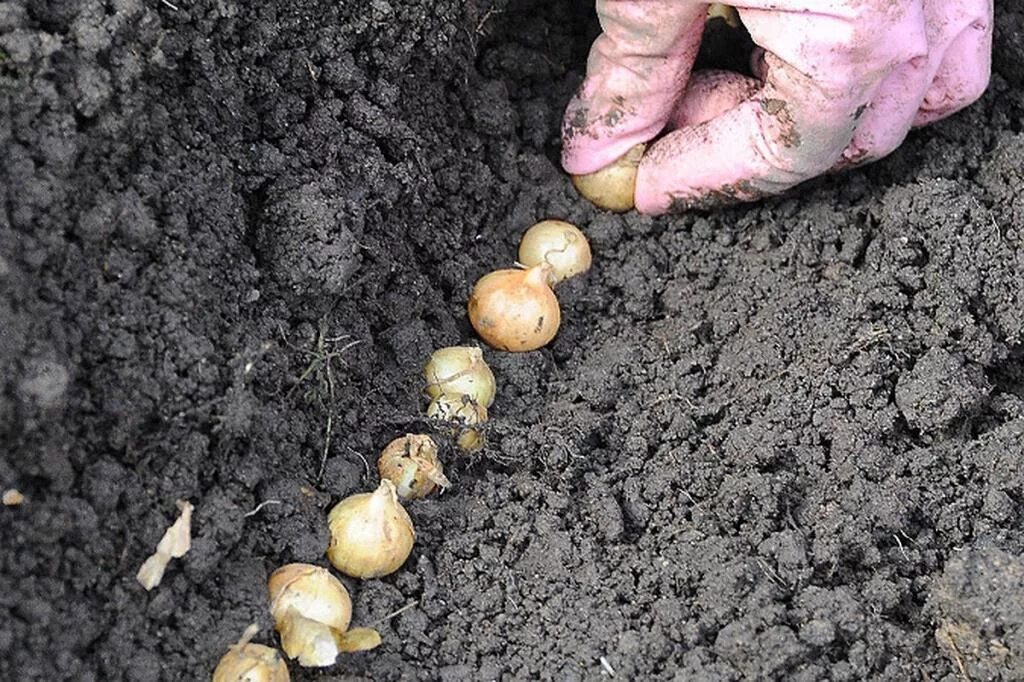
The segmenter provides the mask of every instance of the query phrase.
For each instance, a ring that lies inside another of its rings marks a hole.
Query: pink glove
[[[638,143],[650,141],[666,129],[673,130],[649,146],[637,172],[635,207],[643,213],[659,213],[730,200],[749,200],[780,192],[821,173],[877,160],[900,145],[910,128],[943,118],[975,101],[986,88],[990,74],[993,0],[742,0],[736,9],[759,49],[752,64],[757,80],[722,71],[690,73],[701,39],[708,4],[685,0],[596,0],[603,33],[592,45],[585,82],[566,110],[563,131],[563,167],[574,176],[604,168]]]

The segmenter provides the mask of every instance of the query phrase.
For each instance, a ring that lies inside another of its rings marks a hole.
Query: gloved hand
[[[742,0],[736,9],[757,46],[752,66],[756,79],[722,71],[691,73],[704,26],[707,4],[688,0],[596,0],[603,32],[590,49],[586,80],[567,108],[563,129],[563,166],[572,175],[587,174],[605,167],[639,143],[650,141],[666,129],[673,130],[649,146],[638,169],[634,199],[638,211],[654,214],[729,200],[750,200],[780,192],[822,173],[879,159],[900,145],[910,128],[943,118],[976,100],[987,86],[990,74],[993,0]]]

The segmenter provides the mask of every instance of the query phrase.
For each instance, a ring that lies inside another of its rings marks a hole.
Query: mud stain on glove
[[[767,98],[760,101],[762,110],[777,120],[780,130],[777,139],[787,148],[799,147],[801,143],[801,137],[790,112],[788,103],[784,100],[773,98]]]

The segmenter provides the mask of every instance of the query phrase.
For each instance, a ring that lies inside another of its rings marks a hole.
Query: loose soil
[[[467,458],[443,442],[452,491],[409,506],[419,537],[406,567],[381,581],[351,582],[357,624],[379,627],[384,645],[320,672],[292,668],[293,679],[518,680],[699,680],[1024,679],[1024,11],[999,2],[993,81],[983,100],[951,119],[917,132],[889,159],[758,204],[664,218],[602,213],[578,198],[557,163],[560,114],[581,75],[597,25],[590,1],[350,0],[16,0],[0,2],[0,487],[23,491],[25,503],[0,509],[0,680],[206,680],[222,653],[252,621],[262,626],[256,641],[276,643],[266,610],[265,579],[273,568],[290,561],[324,562],[326,511],[337,499],[374,486],[373,457],[395,436],[427,429],[419,370],[433,348],[475,340],[463,307],[476,278],[513,260],[518,237],[536,219],[573,220],[592,238],[596,264],[586,277],[562,286],[563,329],[551,347],[529,354],[486,353],[500,383],[484,452]],[[175,517],[178,498],[195,504],[193,548],[150,594],[133,577]]]

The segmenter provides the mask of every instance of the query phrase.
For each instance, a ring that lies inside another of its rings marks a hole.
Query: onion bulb
[[[438,449],[433,439],[426,435],[407,434],[403,437],[395,439],[385,447],[378,459],[378,469],[381,479],[388,479],[394,484],[398,496],[404,500],[419,499],[427,496],[439,487],[444,488],[450,487],[450,483],[443,473],[443,467],[438,458]]]
[[[469,396],[473,401],[485,407],[491,407],[495,394],[495,377],[484,360],[482,351],[475,347],[456,347],[445,347],[434,352],[424,368],[424,377],[427,383],[425,391],[430,398],[436,398],[443,393]]]
[[[616,212],[624,212],[633,208],[637,169],[646,147],[646,144],[637,144],[624,155],[610,165],[589,174],[572,176],[572,181],[579,193],[599,207]]]
[[[255,625],[250,627],[238,642],[230,647],[229,651],[221,658],[212,676],[212,682],[289,682],[290,678],[287,666],[277,650],[265,645],[249,643],[250,638],[259,630]]]
[[[323,568],[308,564],[294,563],[282,567],[273,573],[268,582],[271,604],[270,608],[285,654],[292,659],[298,659],[299,664],[306,667],[320,667],[332,665],[343,648],[344,635],[351,620],[352,604],[348,592],[340,581]]]
[[[475,403],[466,396],[458,396],[451,394],[443,394],[432,400],[427,409],[427,414],[430,418],[447,423],[453,426],[453,434],[460,449],[469,452],[477,450],[484,445],[484,433],[478,427],[488,420],[487,410],[483,405]]]
[[[544,220],[534,225],[527,230],[520,243],[518,254],[518,262],[526,266],[533,266],[545,263],[551,267],[550,281],[554,284],[587,271],[591,267],[592,257],[590,247],[585,235],[575,226],[562,220]]]
[[[557,333],[560,323],[560,309],[558,301],[549,284],[551,268],[548,264],[539,264],[524,270],[514,269],[503,269],[488,274],[478,280],[470,297],[468,307],[469,318],[474,328],[489,345],[506,351],[528,351],[535,350],[549,343]]]
[[[406,560],[411,552],[415,537],[412,521],[398,500],[395,485],[385,477],[373,493],[362,493],[349,496],[337,504],[329,513],[328,519],[331,535],[327,556],[334,567],[346,575],[362,579],[379,577],[396,571]]]
[[[732,28],[739,28],[741,24],[736,7],[720,3],[711,3],[708,7],[706,20],[709,21],[716,18],[723,20],[726,24]]]

